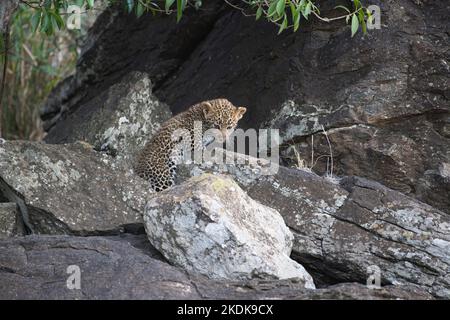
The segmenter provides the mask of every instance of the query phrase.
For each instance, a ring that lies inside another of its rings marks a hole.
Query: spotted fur
[[[203,133],[208,129],[215,128],[220,130],[225,140],[231,134],[246,111],[244,107],[236,107],[226,99],[215,99],[202,102],[191,107],[186,111],[175,116],[164,123],[161,127],[147,143],[137,158],[135,166],[135,172],[141,177],[149,181],[153,189],[158,192],[168,188],[173,185],[175,179],[177,158],[181,154],[178,152],[174,152],[179,141],[172,141],[172,134],[178,129],[186,129],[189,133],[192,141],[191,150],[203,148],[202,137]],[[202,132],[195,132],[194,127],[194,121],[201,121],[202,125]]]

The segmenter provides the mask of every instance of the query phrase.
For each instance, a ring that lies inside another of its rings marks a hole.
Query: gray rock
[[[152,84],[147,74],[140,72],[130,72],[119,82],[114,84],[100,95],[91,101],[89,105],[82,107],[87,112],[79,119],[80,114],[76,113],[69,116],[70,120],[61,130],[63,130],[58,138],[63,139],[63,135],[70,134],[70,141],[85,141],[93,145],[96,150],[106,151],[126,163],[134,160],[135,156],[161,124],[172,116],[168,106],[160,102],[152,93]]]
[[[16,203],[0,203],[0,238],[4,238],[13,236],[18,235],[22,235],[23,230],[22,228],[20,216],[18,210]]]
[[[29,142],[12,141],[0,144],[0,189],[2,194],[12,202],[18,203],[25,224],[36,233],[55,234],[65,233],[70,234],[102,234],[106,232],[113,233],[142,226],[142,211],[145,205],[145,199],[151,192],[146,182],[135,176],[131,169],[118,164],[111,156],[93,151],[92,146],[82,143],[62,145],[53,145]]]
[[[145,250],[136,247],[131,243],[141,243],[141,236],[128,235],[126,238],[117,236],[107,238],[99,237],[47,236],[36,236],[18,237],[0,241],[0,299],[428,299],[433,298],[417,286],[387,286],[377,290],[371,289],[359,284],[349,283],[316,290],[305,289],[302,283],[294,280],[263,280],[241,281],[209,280],[201,276],[187,275],[184,271],[149,256]],[[75,271],[67,272],[69,266],[78,266],[80,273],[80,289],[69,289],[66,284]]]
[[[147,75],[140,73],[133,73],[126,77],[119,83],[109,88],[108,97],[104,102],[104,106],[115,106],[106,113],[102,107],[90,120],[88,123],[82,122],[88,126],[86,129],[92,137],[87,141],[92,141],[96,148],[103,151],[107,150],[111,154],[115,155],[120,160],[126,162],[134,161],[134,157],[144,146],[148,140],[159,128],[162,123],[169,119],[172,115],[168,106],[158,101],[156,97],[152,95],[151,89],[152,85]]]
[[[145,228],[150,241],[164,256],[168,261],[190,272],[196,272],[212,278],[229,279],[274,278],[276,279],[299,278],[306,288],[314,288],[313,280],[303,267],[289,258],[291,251],[293,237],[277,211],[262,205],[248,197],[232,179],[224,177],[205,174],[191,179],[183,184],[157,194],[150,198],[146,206],[144,216]]]
[[[365,283],[371,272],[367,269],[373,265],[381,269],[381,282],[387,284],[397,284],[412,283],[422,286],[435,296],[450,298],[450,217],[437,209],[374,182],[361,178],[328,179],[307,171],[290,169],[281,166],[275,175],[260,175],[271,165],[266,162],[247,158],[247,165],[190,164],[180,167],[180,181],[187,177],[205,172],[219,172],[231,175],[247,193],[251,198],[278,211],[295,235],[292,257],[303,265],[313,276],[318,285],[352,281]],[[223,157],[219,151],[216,156]],[[241,155],[234,156],[248,158]]]

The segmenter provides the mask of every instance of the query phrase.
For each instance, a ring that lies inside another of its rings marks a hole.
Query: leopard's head
[[[237,126],[238,122],[243,116],[247,109],[244,107],[238,107],[234,106],[231,102],[226,99],[214,99],[202,103],[202,107],[204,118],[207,124],[207,128],[214,128],[220,130],[222,134],[223,142],[227,140]]]

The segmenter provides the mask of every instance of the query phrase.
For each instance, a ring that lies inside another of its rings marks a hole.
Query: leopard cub
[[[192,106],[187,110],[177,115],[166,121],[147,143],[137,157],[135,165],[135,172],[141,177],[149,181],[153,190],[159,192],[173,185],[175,179],[176,169],[176,162],[173,155],[178,142],[172,138],[175,131],[179,129],[183,129],[189,132],[192,143],[191,148],[193,150],[204,146],[196,146],[194,142],[202,141],[201,137],[205,131],[212,128],[220,130],[225,141],[234,130],[238,122],[246,111],[245,107],[235,107],[231,102],[226,99],[216,99],[205,101]],[[195,132],[194,122],[201,122],[202,132]]]

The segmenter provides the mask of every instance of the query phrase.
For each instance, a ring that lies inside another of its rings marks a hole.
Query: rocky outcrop
[[[119,232],[125,229],[132,231],[142,225],[142,211],[145,205],[146,196],[150,193],[147,183],[134,175],[132,169],[118,164],[114,159],[106,155],[94,151],[90,145],[83,143],[79,143],[63,145],[55,145],[27,142],[12,141],[0,144],[0,189],[2,196],[12,202],[17,203],[25,223],[29,230],[36,233],[53,234],[98,234]]]
[[[312,278],[302,266],[289,258],[291,252],[293,236],[285,224],[278,212],[253,200],[230,178],[205,174],[191,179],[185,183],[151,197],[145,208],[144,219],[146,232],[150,241],[164,256],[168,261],[189,271],[199,273],[212,278],[233,279],[273,278],[277,279],[296,278],[307,288],[315,288]]]
[[[141,241],[139,236],[115,237],[32,236],[29,236],[0,241],[0,282],[2,286],[0,293],[0,299],[428,299],[433,298],[417,286],[388,286],[377,290],[358,284],[342,284],[324,289],[312,290],[304,288],[302,283],[291,280],[263,280],[239,281],[209,280],[200,276],[190,276],[181,270],[149,255],[142,249],[134,246]],[[80,288],[78,290],[75,277],[78,273]]]
[[[237,105],[246,106],[248,110],[241,122],[244,128],[278,127],[284,144],[284,161],[287,166],[297,165],[293,145],[308,165],[319,174],[325,173],[330,152],[327,140],[322,133],[322,125],[328,133],[333,153],[335,174],[362,176],[414,197],[450,214],[449,177],[441,168],[450,166],[450,126],[448,37],[447,31],[449,8],[445,1],[374,0],[369,4],[380,6],[382,28],[349,37],[349,26],[341,21],[327,23],[312,19],[302,22],[298,33],[287,31],[277,36],[278,27],[270,23],[245,16],[222,1],[208,1],[204,10],[190,10],[177,25],[171,16],[142,17],[138,19],[119,10],[108,10],[92,30],[71,84],[56,90],[54,95],[62,97],[47,104],[42,117],[52,124],[47,126],[49,142],[69,142],[76,138],[70,128],[82,125],[90,111],[99,108],[104,104],[93,102],[131,70],[145,72],[154,84],[154,94],[176,113],[199,101],[224,96]],[[320,3],[321,15],[331,17],[340,14],[333,8],[342,1],[325,1]],[[64,115],[53,123],[49,105]],[[314,160],[309,156],[314,148]]]
[[[243,165],[191,164],[180,169],[180,180],[187,176],[198,175],[204,172],[220,172],[230,174],[248,194],[251,198],[278,211],[293,232],[295,237],[292,256],[298,261],[312,274],[318,285],[352,281],[365,282],[370,274],[368,267],[375,266],[380,269],[382,283],[387,284],[411,283],[420,285],[436,296],[450,298],[450,292],[450,216],[428,205],[372,181],[356,177],[349,177],[339,180],[320,177],[311,172],[286,168],[281,166],[275,175],[261,175],[260,172],[266,171],[270,163],[247,158],[239,155],[233,155],[237,158],[244,157]],[[222,153],[217,150],[216,156],[222,158]]]

